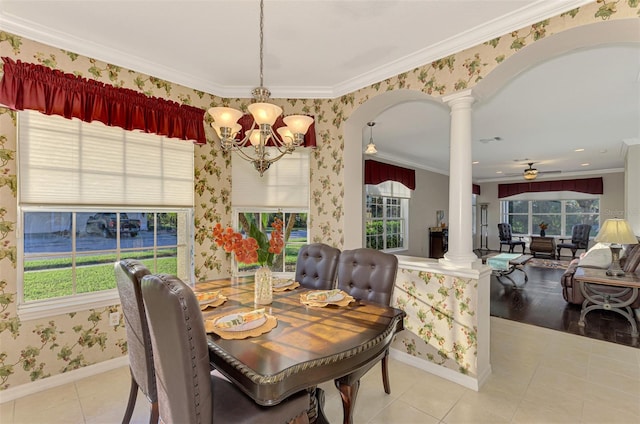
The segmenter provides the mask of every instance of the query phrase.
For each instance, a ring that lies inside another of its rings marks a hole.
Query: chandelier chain
[[[263,50],[264,38],[263,33],[264,25],[263,20],[264,22],[264,1],[262,0],[260,2],[260,47],[259,51],[260,57],[260,87],[264,87],[263,78]]]

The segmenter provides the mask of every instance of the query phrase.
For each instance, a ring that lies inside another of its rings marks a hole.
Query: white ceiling
[[[270,89],[273,97],[302,98],[334,98],[589,2],[589,0],[366,0],[266,0],[264,31],[264,85]],[[250,97],[250,90],[259,84],[259,2],[255,0],[149,0],[143,1],[103,0],[61,1],[1,0],[0,5],[0,28],[18,35],[224,97]],[[596,173],[623,168],[623,140],[640,140],[640,33],[638,43],[576,51],[523,72],[494,96],[474,105],[473,137],[474,181],[488,181],[497,176],[496,171],[519,174],[526,166],[522,164],[533,160],[539,170],[563,170],[562,176],[584,171]],[[392,107],[375,118],[373,137],[381,158],[446,173],[448,169],[449,114],[446,105],[412,101]],[[500,140],[485,144],[478,140],[500,136]],[[366,128],[363,146],[368,142],[369,132]],[[586,149],[580,154],[573,152],[577,147]]]

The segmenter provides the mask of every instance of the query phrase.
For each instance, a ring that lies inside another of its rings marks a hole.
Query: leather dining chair
[[[559,238],[560,242],[556,245],[557,253],[557,257],[560,258],[560,252],[562,248],[570,249],[572,253],[572,259],[574,259],[578,249],[583,249],[586,251],[588,247],[590,233],[592,226],[588,224],[577,224],[572,227],[572,234],[570,242],[564,242],[569,238]]]
[[[307,391],[298,392],[275,406],[260,406],[228,380],[210,369],[209,354],[203,317],[198,302],[192,289],[174,275],[146,275],[142,281],[142,293],[145,304],[154,355],[155,374],[157,381],[160,420],[164,423],[256,423],[308,423],[307,411],[310,405],[310,399]]]
[[[130,365],[131,383],[129,397],[124,417],[122,423],[130,423],[136,402],[139,387],[151,404],[150,418],[149,422],[154,424],[158,422],[158,408],[156,383],[153,364],[153,355],[142,296],[140,284],[143,277],[151,273],[140,261],[127,259],[116,262],[114,268],[117,286],[123,313],[127,339],[127,346]]]
[[[336,280],[340,250],[323,243],[315,243],[304,245],[299,251],[296,264],[295,279],[303,287],[316,290],[326,290],[334,288]]]
[[[509,246],[509,252],[513,254],[514,246],[522,246],[522,252],[524,255],[525,247],[525,243],[522,239],[516,240],[514,239],[512,233],[512,226],[508,223],[499,223],[498,225],[500,245],[500,252],[502,252],[503,245]]]
[[[368,301],[386,306],[390,306],[395,282],[398,265],[397,256],[368,248],[360,248],[352,250],[346,250],[341,252],[338,265],[338,288],[348,293],[356,299]],[[381,359],[383,384],[385,393],[390,394],[390,386],[388,372],[388,362],[389,350],[386,349]]]

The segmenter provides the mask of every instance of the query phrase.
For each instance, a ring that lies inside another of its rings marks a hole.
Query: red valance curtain
[[[591,194],[603,194],[603,181],[602,177],[568,180],[543,181],[506,184],[498,184],[498,197],[502,198],[528,192],[572,191]]]
[[[96,81],[69,74],[40,65],[16,61],[4,56],[4,76],[0,84],[0,102],[13,110],[36,110],[48,115],[59,115],[68,118],[77,118],[86,122],[99,121],[109,126],[117,126],[127,130],[139,130],[169,137],[187,140],[193,140],[198,144],[206,144],[204,129],[204,110],[195,107],[145,95],[130,89],[116,87]]]
[[[245,132],[255,127],[253,117],[249,114],[244,114],[237,122],[242,126],[242,130],[240,132],[235,138],[240,139],[245,136]],[[315,120],[309,128],[307,132],[304,137],[303,147],[316,147]],[[286,126],[283,120],[283,116],[279,116],[273,126],[273,131],[277,133],[276,131],[278,128]],[[273,146],[274,144],[271,139],[267,145]]]
[[[369,184],[376,185],[385,181],[395,181],[403,184],[410,189],[415,190],[415,170],[405,168],[372,160],[365,160],[365,184]]]
[[[479,195],[481,194],[481,190],[479,185],[475,184],[473,184],[472,187],[472,194]]]

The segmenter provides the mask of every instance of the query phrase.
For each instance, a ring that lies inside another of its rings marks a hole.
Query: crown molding
[[[416,52],[331,87],[315,86],[308,87],[285,86],[269,86],[273,98],[336,98],[466,49],[556,15],[592,2],[594,0],[538,0],[531,4],[479,26],[470,29],[446,40],[426,47]],[[0,26],[5,31],[49,45],[159,78],[222,97],[235,98],[249,98],[253,86],[223,86],[209,80],[203,80],[171,67],[161,66],[151,61],[142,60],[138,57],[87,40],[74,37],[62,31],[55,31],[32,23],[6,13],[0,10]]]

